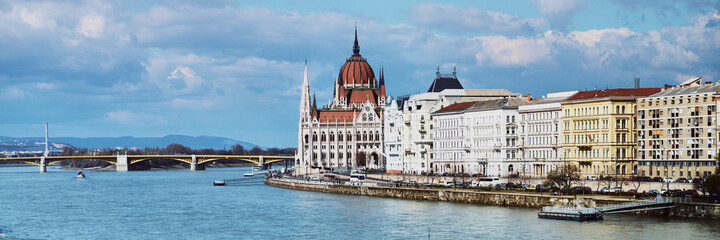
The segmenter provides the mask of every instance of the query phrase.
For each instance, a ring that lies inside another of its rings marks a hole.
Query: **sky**
[[[356,21],[360,51],[377,73],[384,66],[387,93],[394,96],[425,92],[435,77],[436,66],[443,73],[450,73],[456,64],[458,77],[466,89],[504,89],[539,97],[549,92],[603,88],[631,88],[636,76],[644,87],[660,87],[666,84],[676,84],[696,75],[713,82],[720,79],[720,1],[608,0],[425,1],[190,1],[91,0],[85,1],[24,1],[0,0],[0,136],[27,137],[43,136],[44,123],[50,123],[50,137],[159,137],[171,134],[229,137],[265,146],[292,147],[297,145],[298,111],[304,64],[307,59],[311,89],[317,95],[318,105],[325,105],[332,95],[334,82],[341,67],[351,55]]]

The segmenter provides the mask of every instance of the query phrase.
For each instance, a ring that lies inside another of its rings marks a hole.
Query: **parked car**
[[[683,191],[683,193],[685,196],[699,196],[699,193],[695,190],[687,190]]]
[[[592,192],[592,189],[590,187],[584,186],[577,186],[572,189],[575,190],[581,193],[583,193],[583,194]]]
[[[501,189],[505,189],[507,188],[507,184],[503,183],[498,183],[500,184],[496,184],[495,187],[496,188]]]
[[[612,181],[613,179],[613,178],[609,176],[605,176],[605,177],[600,178],[601,180]]]
[[[637,193],[637,189],[630,189],[624,192],[628,193]]]
[[[660,192],[658,190],[654,189],[650,190],[646,193],[651,194],[660,194]]]
[[[676,182],[676,180],[672,178],[665,178],[664,177],[663,182],[672,183]]]
[[[595,176],[588,176],[587,179],[590,180],[597,180],[599,179]]]
[[[599,190],[603,193],[610,193],[614,192],[614,190],[608,187],[604,187]]]
[[[645,182],[651,182],[652,180],[652,178],[645,176],[634,176],[636,177],[631,177],[630,181]]]
[[[317,177],[312,177],[312,179],[310,180],[315,181],[319,181],[319,178]]]
[[[681,183],[689,183],[689,180],[685,178],[678,178],[676,181],[676,182]]]
[[[663,182],[663,178],[659,177],[655,177],[651,180],[654,182]]]
[[[537,187],[536,185],[530,185],[526,187],[526,190],[531,191],[536,191]]]
[[[614,190],[612,191],[618,193],[623,191],[622,188],[623,187],[615,187],[611,190]]]
[[[415,181],[411,181],[407,183],[411,185],[415,185],[418,183]]]
[[[701,183],[704,181],[700,178],[693,178],[691,182],[694,183]]]

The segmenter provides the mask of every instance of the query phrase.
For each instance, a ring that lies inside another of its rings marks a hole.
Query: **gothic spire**
[[[383,86],[385,84],[384,81],[384,65],[381,65],[380,77],[379,84],[381,86]]]
[[[353,49],[353,56],[360,56],[359,51],[360,51],[357,36],[357,23],[356,21],[355,28],[355,37]]]

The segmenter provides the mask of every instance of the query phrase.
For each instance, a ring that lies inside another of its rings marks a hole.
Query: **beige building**
[[[703,178],[713,173],[716,165],[715,157],[718,150],[717,141],[717,109],[718,99],[716,94],[720,89],[720,83],[702,83],[700,78],[693,78],[679,85],[665,88],[662,92],[646,97],[637,99],[638,109],[638,149],[639,175],[652,177],[689,178]]]
[[[562,135],[562,148],[564,161],[571,163],[579,168],[582,177],[592,176],[601,177],[609,176],[614,177],[627,177],[636,173],[637,168],[636,153],[636,98],[648,96],[660,92],[661,88],[633,88],[629,89],[611,89],[588,91],[581,91],[561,103],[563,128]]]

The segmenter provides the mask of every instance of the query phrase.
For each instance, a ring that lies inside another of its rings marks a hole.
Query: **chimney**
[[[526,95],[526,100],[529,101],[533,100],[532,99],[531,95],[529,94]]]
[[[669,85],[665,84],[663,90],[667,90],[672,88],[673,86],[674,85]]]
[[[635,89],[640,88],[640,79],[636,77],[635,79],[634,77],[634,87],[637,88]]]

